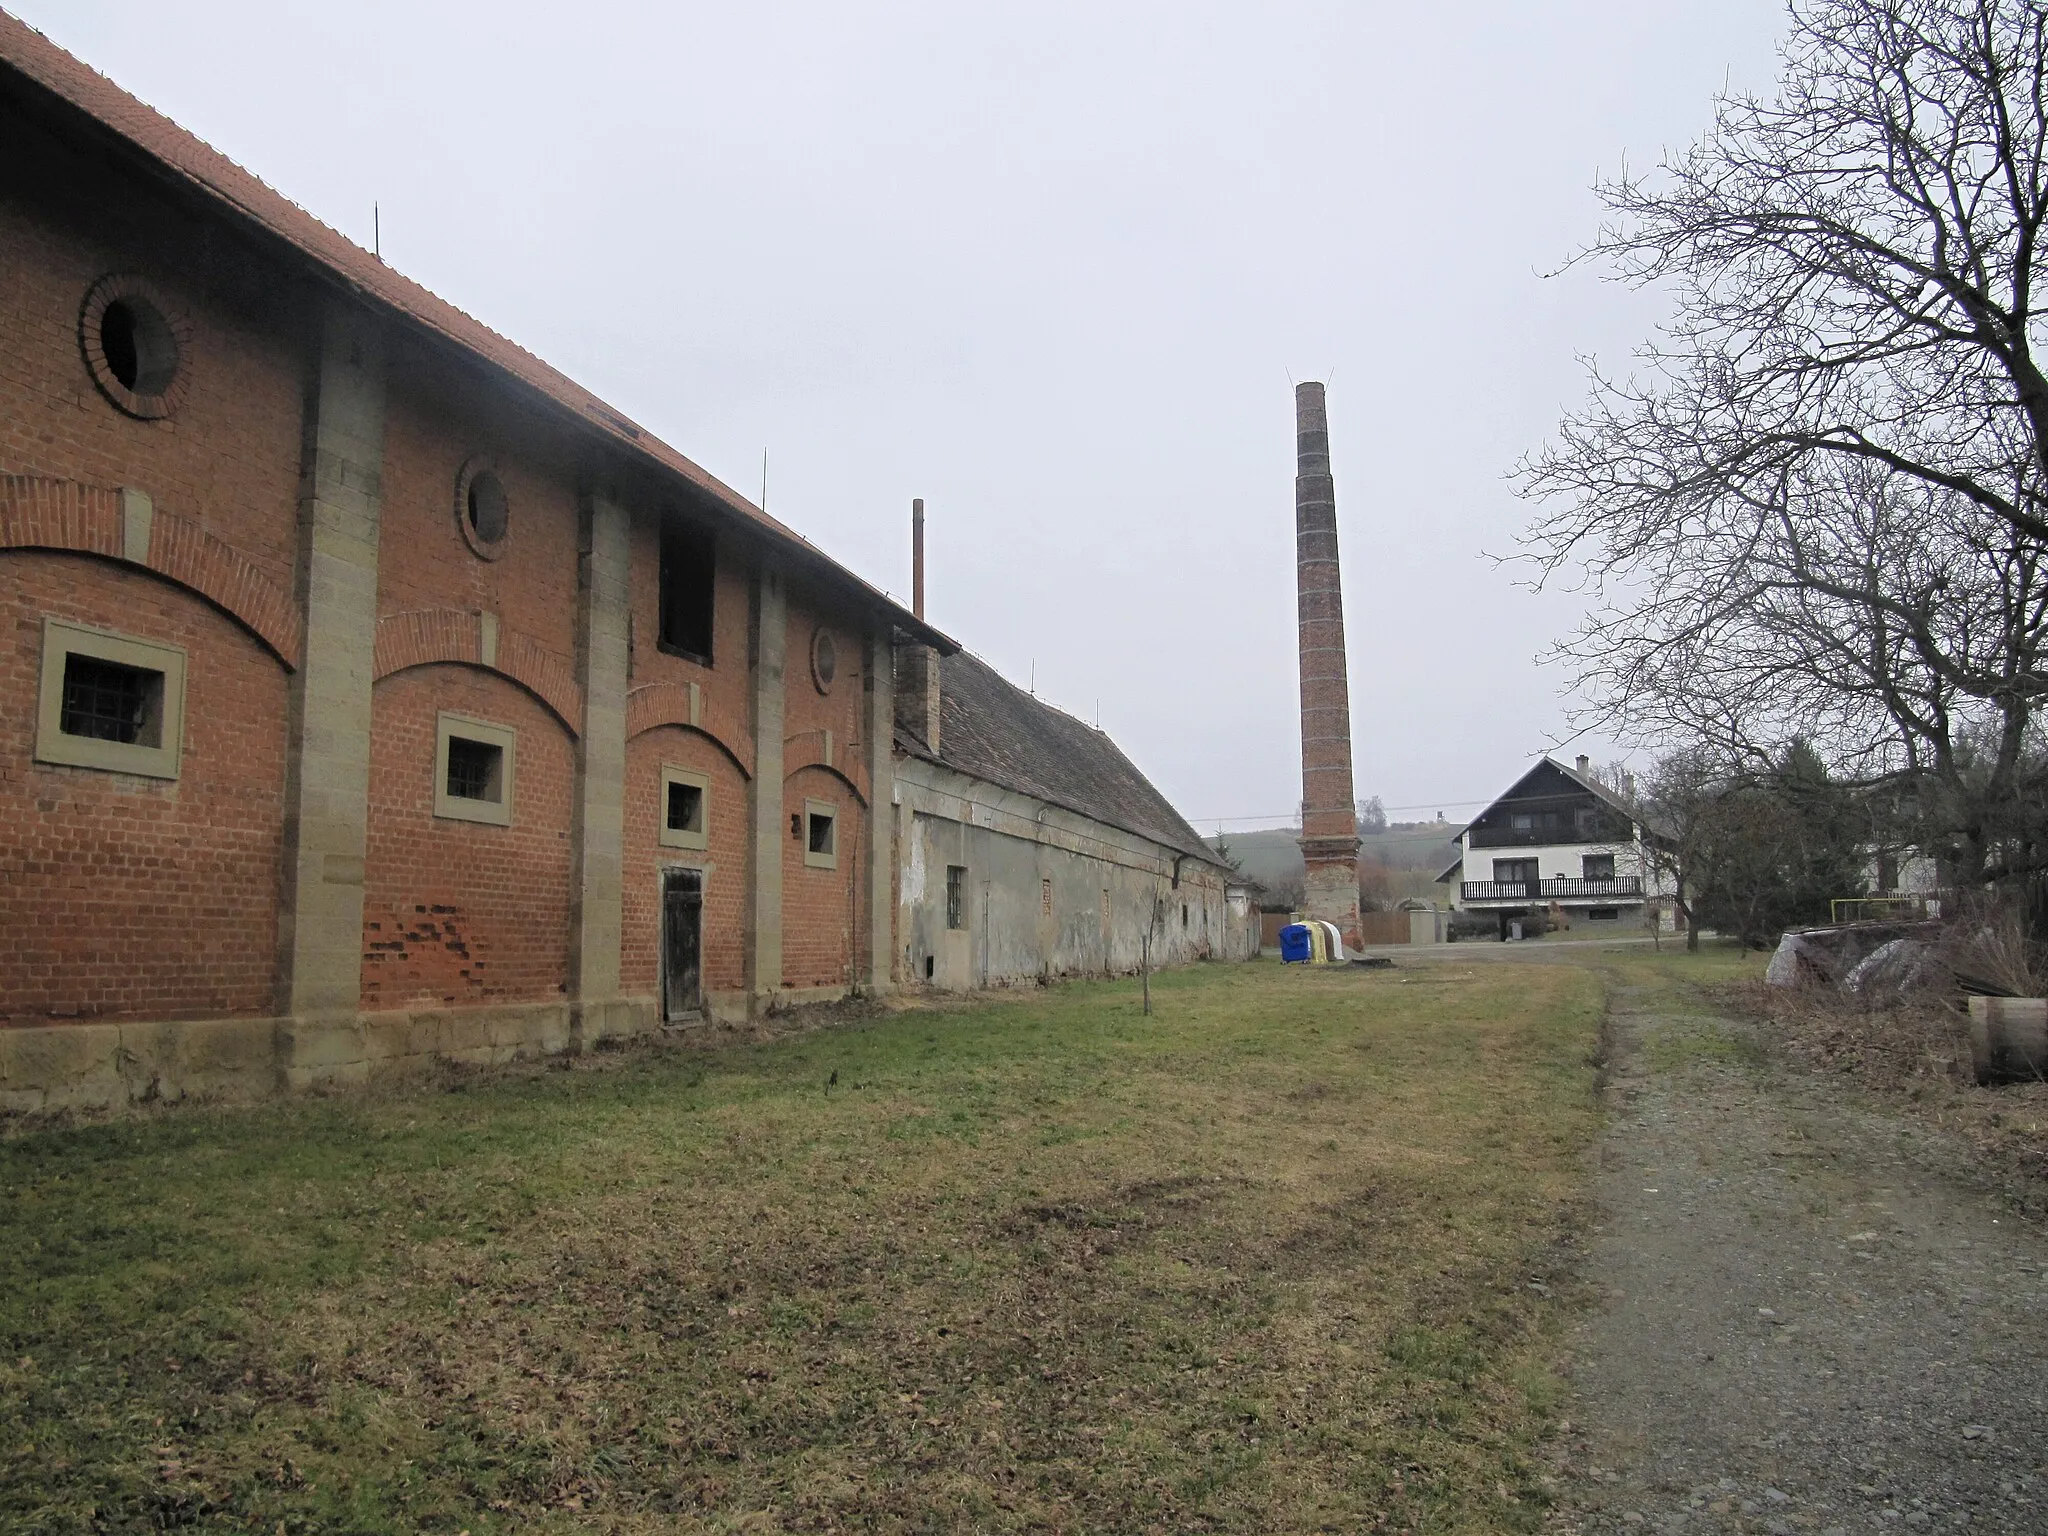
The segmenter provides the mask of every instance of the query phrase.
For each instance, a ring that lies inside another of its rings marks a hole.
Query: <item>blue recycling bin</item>
[[[1312,952],[1310,932],[1306,924],[1291,924],[1282,927],[1279,932],[1280,955],[1283,963],[1307,963],[1312,959]]]

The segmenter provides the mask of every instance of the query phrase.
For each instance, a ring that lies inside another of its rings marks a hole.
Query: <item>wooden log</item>
[[[1969,1000],[1973,1065],[1980,1084],[2048,1078],[2048,999],[1973,996]]]

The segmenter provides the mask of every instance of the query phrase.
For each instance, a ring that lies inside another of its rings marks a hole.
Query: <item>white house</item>
[[[1497,914],[1504,935],[1510,920],[1536,910],[1562,909],[1570,921],[1642,926],[1652,915],[1667,928],[1671,925],[1671,885],[1648,855],[1657,835],[1634,808],[1591,776],[1589,760],[1582,756],[1569,768],[1545,756],[1467,826],[1461,837],[1461,857],[1438,877],[1438,883],[1453,886],[1453,907]]]

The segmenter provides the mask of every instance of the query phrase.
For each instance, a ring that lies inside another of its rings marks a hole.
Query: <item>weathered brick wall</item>
[[[863,648],[860,627],[814,592],[792,582],[787,607],[784,721],[785,812],[777,831],[784,844],[783,981],[789,987],[837,986],[852,982],[861,945],[857,930],[867,917],[866,879],[861,864],[865,835],[866,766],[861,729],[863,698]],[[828,871],[806,865],[805,842],[789,835],[789,816],[802,814],[806,799],[831,802],[837,809],[837,867]],[[821,628],[833,636],[837,670],[828,690],[820,689],[813,673],[813,640]],[[824,763],[825,732],[831,733],[831,764]]]
[[[275,1004],[287,675],[279,658],[201,596],[141,567],[21,546],[48,541],[23,512],[0,549],[0,935],[0,1016],[21,1024],[56,1017],[150,1018],[266,1014]],[[0,476],[33,476],[86,506],[125,485],[148,492],[159,515],[153,563],[201,580],[238,565],[256,571],[273,594],[292,589],[305,330],[289,293],[259,276],[233,242],[206,236],[140,183],[117,179],[102,159],[59,144],[0,109],[0,326]],[[188,650],[182,771],[176,782],[34,763],[32,756],[43,617],[52,615]],[[180,364],[184,390],[175,420],[143,421],[121,413],[95,387],[81,354],[78,321],[88,290],[110,271],[147,275],[187,328]],[[270,627],[290,649],[290,625]]]
[[[0,272],[0,474],[38,475],[105,487],[134,486],[149,492],[159,508],[195,520],[290,588],[294,563],[306,321],[292,294],[256,272],[232,240],[199,231],[187,216],[168,212],[142,184],[114,179],[102,162],[57,145],[0,110]],[[182,364],[187,386],[174,420],[141,421],[122,414],[96,388],[81,356],[78,320],[88,289],[109,272],[139,272],[151,278],[190,326]]]
[[[576,649],[579,518],[577,475],[569,449],[547,425],[502,391],[479,388],[415,345],[397,347],[389,369],[385,425],[378,600],[380,615],[448,610],[494,612],[505,630],[524,636],[572,667]],[[462,536],[456,517],[457,481],[466,461],[487,457],[504,486],[508,505],[507,531],[495,559],[480,558]]]
[[[160,1018],[265,1014],[273,1007],[282,844],[281,801],[285,755],[286,671],[252,636],[210,605],[153,574],[79,555],[0,551],[0,935],[0,1019],[29,1024],[55,1017]],[[44,616],[53,616],[187,650],[186,725],[180,777],[173,782],[32,761]]]
[[[659,986],[660,894],[663,867],[674,864],[704,869],[703,986],[709,992],[739,992],[745,985],[744,931],[748,828],[747,780],[731,757],[702,733],[671,724],[643,732],[628,742],[625,808],[624,940],[622,954],[622,991],[629,996],[653,995]],[[706,805],[708,849],[702,852],[661,846],[659,836],[664,811],[661,772],[664,763],[701,772],[711,781]]]
[[[715,694],[718,707],[743,734],[748,730],[750,691],[748,640],[750,570],[735,539],[719,540],[714,597],[713,657],[711,666],[659,649],[659,524],[653,505],[636,504],[631,536],[632,685],[698,683],[709,701]]]
[[[476,668],[442,664],[407,669],[380,680],[375,686],[365,903],[362,1007],[366,1009],[559,1000],[566,991],[571,901],[571,802],[574,768],[573,740],[541,702],[509,680]],[[512,825],[505,828],[433,816],[437,714],[446,709],[516,730]]]
[[[847,985],[858,943],[855,930],[857,893],[865,887],[864,871],[858,867],[866,813],[845,782],[820,766],[800,768],[785,781],[784,816],[777,830],[783,845],[783,985],[801,988]],[[806,840],[791,836],[789,817],[803,815],[806,799],[830,803],[837,813],[837,868],[814,868],[805,863]],[[866,919],[864,902],[857,904],[860,920]]]

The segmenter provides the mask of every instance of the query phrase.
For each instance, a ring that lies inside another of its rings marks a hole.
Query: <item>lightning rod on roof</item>
[[[381,263],[381,215],[380,204],[373,200],[373,254]]]

